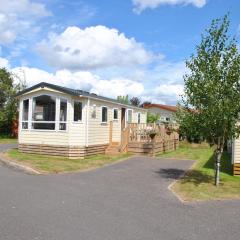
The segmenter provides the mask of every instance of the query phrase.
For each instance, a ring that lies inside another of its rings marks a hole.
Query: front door
[[[126,126],[126,108],[122,108],[121,111],[121,130],[123,130]]]

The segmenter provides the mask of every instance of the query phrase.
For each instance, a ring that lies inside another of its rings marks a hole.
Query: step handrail
[[[127,147],[129,142],[129,131],[130,129],[128,125],[127,127],[125,127],[122,131],[121,137],[121,141],[120,152],[124,152],[127,151]]]

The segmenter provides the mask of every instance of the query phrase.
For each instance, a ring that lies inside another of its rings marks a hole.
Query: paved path
[[[166,187],[185,170],[191,166],[192,161],[168,160],[159,160],[143,157],[139,157],[88,172],[70,174],[42,176],[34,176],[25,174],[0,166],[0,240],[85,240],[201,240],[238,240],[240,233],[240,201],[211,202],[182,204]]]

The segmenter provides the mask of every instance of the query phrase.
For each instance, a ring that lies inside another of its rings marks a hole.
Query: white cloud
[[[31,0],[10,0],[12,1],[6,0],[0,0],[1,8],[1,12],[6,14],[19,13],[23,13],[29,15],[42,17],[47,16],[51,14],[45,7],[42,3],[37,3]]]
[[[119,95],[124,95],[139,96],[143,93],[144,89],[143,84],[129,79],[116,78],[107,80],[108,79],[103,79],[98,76],[91,73],[87,71],[78,71],[73,73],[68,70],[60,70],[55,73],[50,73],[36,68],[22,67],[19,67],[12,69],[12,72],[18,76],[22,80],[25,78],[27,85],[30,86],[34,85],[40,82],[46,82],[58,85],[69,87],[76,89],[80,89],[88,91],[95,93],[99,95],[110,97],[115,99]]]
[[[185,63],[183,62],[169,62],[165,61],[160,63],[153,69],[152,70],[154,79],[159,82],[159,81],[164,84],[166,83],[171,84],[176,84],[183,83],[183,76],[187,73],[187,69]],[[150,74],[151,74],[151,72],[147,73]]]
[[[171,84],[165,83],[167,84],[161,84],[156,87],[154,91],[154,97],[157,102],[155,103],[161,103],[173,105],[180,100],[181,100],[181,96],[183,95],[184,91],[184,85],[182,84]]]
[[[132,0],[134,7],[134,12],[139,14],[147,8],[154,9],[162,5],[187,5],[191,4],[196,7],[199,8],[203,7],[206,4],[207,0]]]
[[[142,77],[142,79],[149,79],[149,83],[145,82],[145,87],[146,89],[142,98],[144,102],[145,101],[150,101],[155,103],[170,104],[176,104],[176,102],[180,100],[183,93],[183,88],[184,84],[183,77],[187,72],[187,70],[184,62],[168,62],[164,61],[159,63],[156,67],[150,70],[146,71]]]
[[[160,96],[164,96],[171,97],[173,96],[178,97],[183,94],[183,85],[179,84],[161,84],[155,89],[155,93]]]
[[[10,64],[8,60],[4,58],[1,58],[0,56],[0,68],[8,68],[6,69],[10,68]]]
[[[58,35],[56,34],[50,34],[48,39],[38,44],[37,49],[40,54],[45,58],[50,65],[60,69],[63,68],[74,70],[79,70],[94,69],[106,67],[121,66],[130,66],[149,63],[152,57],[151,53],[145,50],[142,44],[138,42],[133,38],[128,38],[122,33],[115,29],[111,29],[104,26],[95,26],[83,29],[76,27],[69,27],[62,33]]]
[[[41,82],[47,82],[58,85],[72,88],[85,90],[103,96],[115,98],[120,95],[127,95],[140,97],[142,101],[150,101],[155,103],[170,104],[176,104],[176,102],[180,100],[183,93],[183,85],[184,87],[183,76],[187,71],[184,62],[162,62],[154,68],[135,72],[138,77],[130,74],[126,75],[120,73],[115,75],[108,74],[102,75],[101,73],[95,74],[89,71],[77,71],[73,72],[69,70],[57,70],[56,72],[52,73],[36,68],[26,67],[18,67],[11,69],[8,60],[0,57],[0,67],[5,66],[22,80],[26,79],[27,86],[31,86]]]
[[[0,33],[1,31],[0,40],[0,44],[5,45],[14,42],[18,35],[24,36],[34,25],[35,20],[44,17],[51,15],[51,13],[46,9],[44,4],[34,2],[30,0],[0,0],[0,6],[1,4],[0,13]]]
[[[96,82],[92,88],[91,91],[100,95],[106,96],[110,94],[111,94],[111,96],[115,98],[120,95],[141,96],[144,90],[144,88],[143,84],[129,79],[116,78],[118,79],[105,80],[101,80]]]

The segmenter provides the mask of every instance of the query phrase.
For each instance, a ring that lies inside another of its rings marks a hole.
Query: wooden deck
[[[168,151],[172,151],[177,149],[179,145],[179,136],[177,130],[178,130],[177,126],[171,125],[167,125],[161,124],[163,125],[151,124],[128,124],[122,133],[121,152],[126,151],[124,152],[129,152],[135,154],[141,154],[153,156],[160,153]],[[149,133],[154,131],[157,135],[152,139]]]

